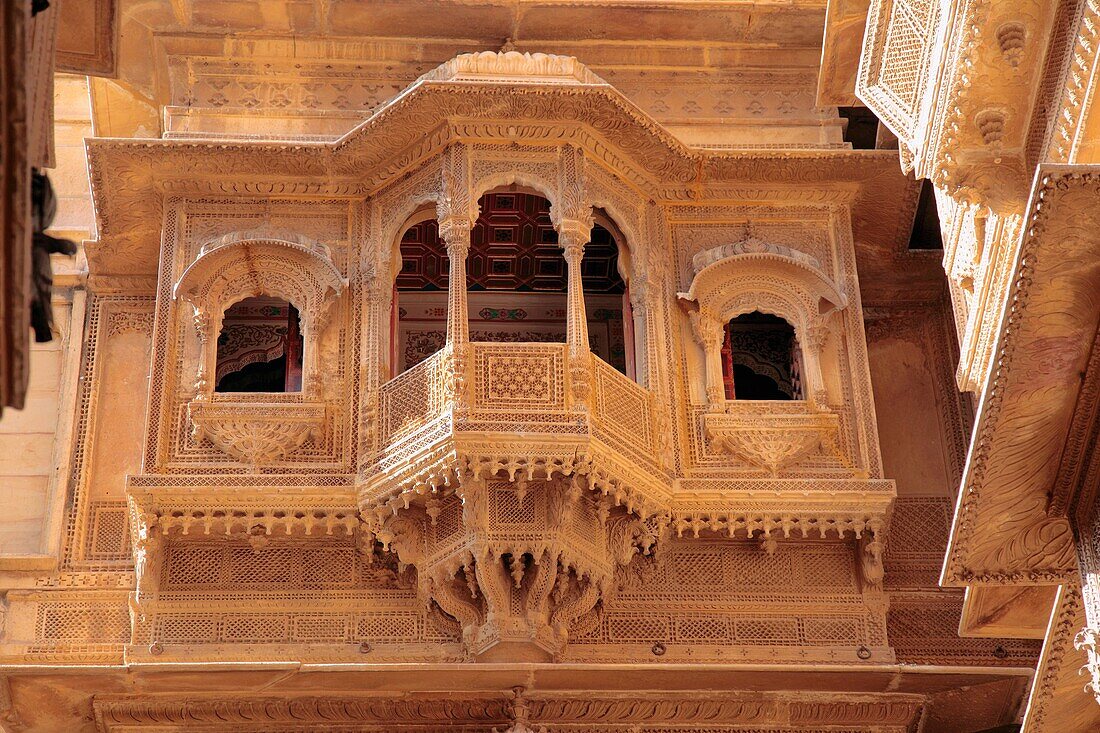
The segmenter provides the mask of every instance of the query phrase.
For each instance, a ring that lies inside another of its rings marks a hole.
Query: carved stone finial
[[[535,729],[530,727],[530,708],[525,696],[526,689],[521,686],[517,686],[512,689],[513,698],[509,710],[513,722],[511,726],[503,731],[493,728],[494,733],[545,733],[546,729],[542,727]]]

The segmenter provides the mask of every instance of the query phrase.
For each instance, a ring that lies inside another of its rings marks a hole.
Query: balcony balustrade
[[[597,357],[589,354],[579,369],[570,366],[568,345],[540,343],[469,343],[460,355],[444,349],[381,387],[378,413],[379,449],[363,473],[359,497],[361,507],[408,504],[404,495],[427,495],[451,485],[463,470],[527,481],[582,473],[599,493],[643,518],[666,504],[670,496],[670,480],[660,461],[654,404],[650,393]],[[578,381],[591,386],[591,395],[579,398]]]

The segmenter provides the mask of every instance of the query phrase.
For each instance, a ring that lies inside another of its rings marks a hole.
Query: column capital
[[[556,222],[559,244],[565,249],[578,246],[582,247],[590,241],[593,224],[590,218],[563,218]]]
[[[448,216],[439,220],[438,225],[439,238],[444,241],[448,251],[459,249],[467,251],[470,245],[473,222],[469,218],[462,216]]]
[[[725,336],[723,325],[720,321],[704,311],[689,312],[689,322],[696,340],[705,350],[721,348]]]

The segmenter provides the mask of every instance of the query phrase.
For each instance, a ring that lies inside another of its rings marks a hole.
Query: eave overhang
[[[1074,473],[1073,465],[1083,460],[1072,427],[1082,408],[1078,402],[1097,398],[1081,389],[1100,322],[1100,218],[1094,205],[1100,193],[1100,166],[1049,166],[1040,166],[1034,182],[1002,320],[994,349],[996,355],[981,400],[957,505],[941,583],[951,586],[1007,583],[1058,584],[1077,576],[1070,522],[1050,504],[1060,477]]]
[[[87,247],[92,276],[154,276],[158,260],[164,200],[169,195],[312,196],[363,198],[395,180],[454,141],[523,142],[529,144],[572,144],[584,148],[591,158],[624,178],[645,200],[690,204],[706,199],[787,199],[805,203],[852,205],[866,210],[852,218],[858,225],[867,222],[867,237],[881,249],[894,248],[912,221],[907,206],[914,184],[897,173],[893,150],[712,151],[687,147],[610,85],[590,73],[552,76],[533,81],[512,77],[445,75],[429,72],[339,140],[328,143],[105,139],[87,140],[90,175],[100,239]],[[881,212],[901,209],[903,214],[884,222]],[[886,223],[887,235],[876,234]]]

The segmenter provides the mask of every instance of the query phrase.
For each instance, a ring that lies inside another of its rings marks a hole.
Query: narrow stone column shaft
[[[582,262],[584,249],[589,237],[589,232],[579,225],[567,229],[563,227],[559,237],[567,267],[567,340],[571,357],[577,357],[588,354],[590,347],[582,275]]]
[[[471,223],[466,219],[452,217],[440,222],[439,233],[446,245],[449,261],[448,284],[448,301],[446,335],[447,345],[454,351],[461,351],[469,340],[468,308],[466,274],[466,261],[470,246]]]

